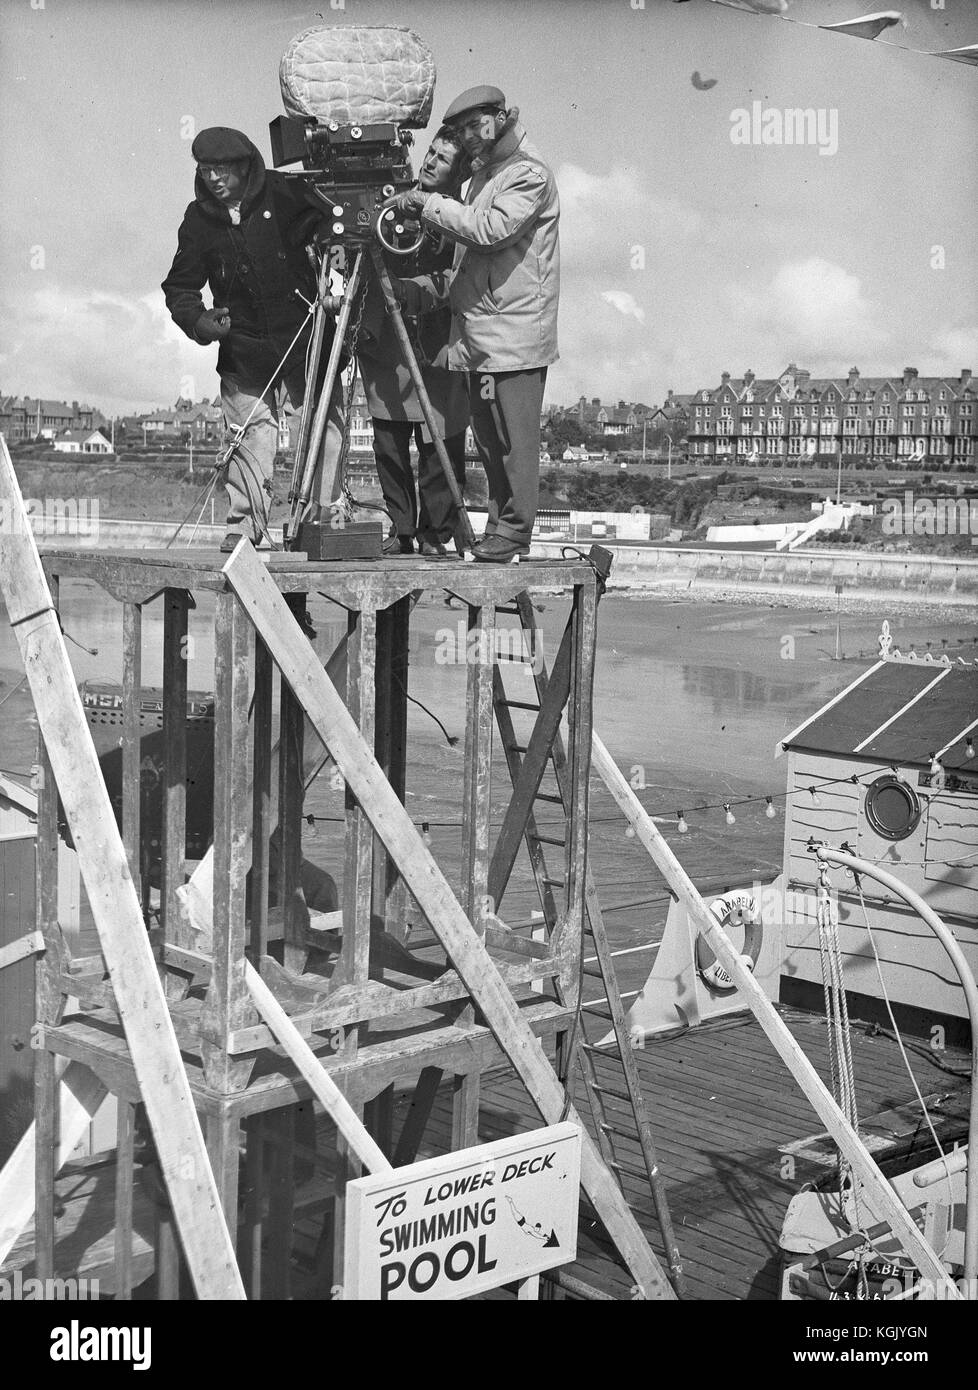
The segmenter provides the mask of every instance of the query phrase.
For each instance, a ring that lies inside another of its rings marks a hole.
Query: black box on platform
[[[334,527],[328,523],[310,522],[301,523],[295,541],[295,549],[306,554],[308,561],[318,561],[340,559],[367,559],[382,558],[383,528],[379,521],[347,522],[342,526]]]

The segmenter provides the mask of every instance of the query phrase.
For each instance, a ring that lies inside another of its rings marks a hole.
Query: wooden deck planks
[[[655,1136],[690,1292],[697,1299],[776,1299],[779,1290],[778,1237],[787,1203],[804,1183],[827,1172],[823,1166],[796,1158],[793,1178],[783,1177],[781,1145],[821,1132],[821,1123],[756,1023],[730,1030],[696,1030],[668,1042],[652,1043],[638,1053],[640,1077],[651,1109]],[[912,1088],[895,1042],[855,1031],[852,1040],[861,1114],[866,1117],[912,1098]],[[486,1080],[479,1136],[484,1142],[540,1123],[521,1083],[510,1072]],[[632,1298],[631,1283],[603,1240],[596,1239],[583,1218],[580,1258],[568,1271],[621,1299]],[[791,1015],[790,1027],[823,1078],[828,1075],[828,1038],[820,1019]],[[649,1192],[639,1179],[624,1178],[628,1202],[657,1252],[663,1254]],[[451,1114],[450,1101],[443,1091],[435,1102],[423,1152],[447,1148]],[[922,1092],[951,1091],[964,1084],[911,1053],[911,1061]],[[708,1102],[710,1094],[722,1097],[720,1105]],[[638,1145],[624,1147],[638,1158]]]

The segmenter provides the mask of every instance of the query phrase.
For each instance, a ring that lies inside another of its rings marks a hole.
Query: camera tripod
[[[340,245],[356,254],[342,297],[328,295],[331,258],[335,244],[322,246],[318,268],[318,292],[314,312],[306,374],[306,388],[289,495],[290,515],[285,530],[286,549],[309,549],[312,491],[344,345],[349,347],[352,385],[356,369],[356,350],[359,327],[370,277],[376,278],[434,448],[459,517],[458,533],[464,547],[471,550],[476,541],[455,473],[440,432],[413,345],[384,260],[383,251],[405,256],[413,254],[423,243],[423,233],[410,245],[399,244],[408,231],[391,209],[382,207],[371,221],[370,229],[359,236],[345,235]],[[352,530],[342,492],[349,437],[349,414],[352,400],[347,400],[342,445],[333,477],[320,480],[320,496],[341,496],[331,506],[327,529],[338,534]],[[325,337],[326,314],[336,312],[336,327],[318,397],[313,403]],[[365,538],[362,557],[377,556],[376,530],[368,526],[373,538]],[[353,556],[358,546],[345,544],[343,554]],[[388,240],[384,232],[389,230],[397,240]]]

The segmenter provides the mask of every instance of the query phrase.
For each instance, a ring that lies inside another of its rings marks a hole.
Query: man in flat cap
[[[450,369],[468,372],[473,433],[488,475],[489,509],[485,538],[474,549],[475,560],[505,564],[528,553],[538,498],[541,412],[547,369],[558,358],[556,326],[559,289],[558,193],[552,172],[527,140],[517,108],[507,109],[505,96],[497,87],[479,86],[462,93],[448,108],[443,121],[457,132],[474,169],[464,203],[416,188],[396,198],[400,211],[420,217],[424,226],[437,229],[456,243],[449,297],[453,316],[448,360]],[[421,280],[403,281],[405,305],[410,309],[432,300],[434,292]]]
[[[220,343],[217,363],[223,407],[231,448],[225,483],[228,496],[227,532],[221,549],[231,551],[242,534],[257,544],[268,540],[268,524],[280,405],[292,416],[304,403],[305,361],[311,322],[307,304],[317,296],[316,276],[305,250],[291,231],[309,211],[301,183],[267,170],[258,148],[240,131],[217,126],[199,132],[191,148],[197,164],[194,201],[186,209],[172,266],[162,286],[171,317],[190,338],[201,344]],[[343,436],[342,387],[338,380],[331,402],[314,498],[323,507],[336,499],[341,485],[338,466]],[[334,325],[327,319],[322,365],[327,357]],[[208,283],[214,306],[206,309],[200,291]]]
[[[428,429],[377,280],[369,281],[358,343],[358,363],[372,421],[375,460],[383,497],[394,528],[385,545],[385,553],[413,553],[416,539],[421,554],[429,558],[457,557],[445,547],[453,539],[458,548],[458,513]],[[465,484],[465,432],[470,419],[466,376],[447,367],[452,314],[446,302],[433,310],[407,320],[428,397],[461,492]],[[460,140],[451,128],[444,125],[433,138],[420,168],[419,187],[457,199],[470,170]],[[453,260],[454,248],[440,232],[428,230],[418,251],[408,258],[387,256],[387,267],[393,276],[427,276],[442,289]],[[417,491],[409,457],[412,437],[418,449]]]

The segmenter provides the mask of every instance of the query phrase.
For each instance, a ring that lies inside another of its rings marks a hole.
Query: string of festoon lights
[[[878,765],[864,774],[851,773],[846,776],[819,778],[787,790],[742,797],[729,796],[721,800],[686,806],[671,812],[665,808],[647,808],[646,812],[653,821],[672,826],[680,835],[690,833],[689,817],[711,817],[718,812],[722,812],[724,825],[730,829],[738,823],[735,809],[762,805],[764,817],[773,820],[778,816],[777,803],[787,803],[789,797],[814,808],[824,804],[819,793],[829,788],[847,785],[866,785],[864,778],[875,779],[881,775]],[[425,844],[431,846],[433,829],[462,829],[462,820],[423,819],[413,822]],[[932,789],[939,790],[943,788],[948,775],[938,757],[931,755],[929,771]],[[308,813],[303,818],[314,835],[319,823],[343,824],[345,817]],[[591,815],[588,822],[592,826],[602,824],[621,824],[624,817],[619,813],[608,815]],[[968,734],[961,741],[964,745],[965,757],[970,760],[975,757],[974,737]],[[563,819],[537,819],[539,827],[552,827],[564,824]],[[635,828],[627,823],[623,832],[627,839],[635,838]],[[900,781],[905,781],[895,765],[885,770]],[[499,827],[503,820],[495,819],[489,822]]]

